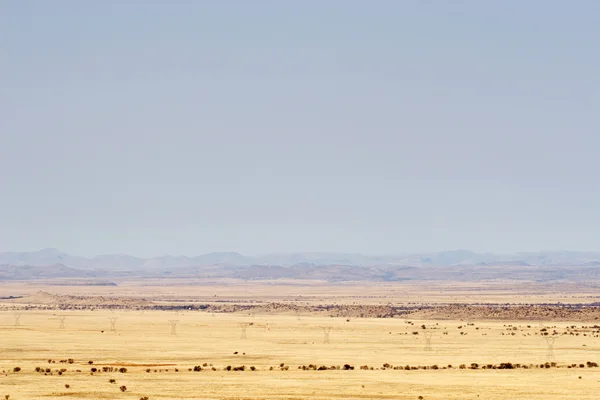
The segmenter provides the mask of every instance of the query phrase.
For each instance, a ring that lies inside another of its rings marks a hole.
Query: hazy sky
[[[596,0],[412,1],[320,0],[288,1],[6,0],[0,2],[0,251],[54,247],[80,255],[121,252],[142,256],[230,251],[252,254],[299,251],[340,251],[378,254],[463,248],[500,252],[553,249],[600,250],[600,2]]]

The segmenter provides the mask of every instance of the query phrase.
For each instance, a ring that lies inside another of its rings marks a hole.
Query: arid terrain
[[[107,287],[57,286],[38,283],[15,282],[2,284],[0,306],[0,393],[14,399],[143,399],[457,399],[596,399],[600,375],[600,309],[593,294],[568,285],[545,290],[536,286],[518,291],[502,283],[481,287],[459,285],[339,285],[283,283],[234,284],[230,282],[211,282],[188,284],[156,281]]]

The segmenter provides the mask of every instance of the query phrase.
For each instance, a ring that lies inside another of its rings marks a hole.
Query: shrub
[[[509,363],[500,363],[500,366],[499,364],[498,369],[514,369],[514,367],[512,363],[508,362]]]
[[[120,387],[121,392],[125,392],[127,389],[128,388],[124,385]]]
[[[14,367],[13,370],[13,372],[20,372],[21,370],[21,368],[19,367]]]
[[[116,383],[116,380],[115,379],[111,379],[110,378],[109,383],[114,384]]]
[[[120,374],[121,373],[125,373],[127,372],[127,368],[123,367],[119,369]]]
[[[69,384],[65,384],[65,388],[68,389],[70,388],[70,385]]]

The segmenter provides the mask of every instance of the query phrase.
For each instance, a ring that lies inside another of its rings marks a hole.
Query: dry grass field
[[[560,333],[554,345],[554,355],[559,368],[538,368],[550,355],[538,321],[408,321],[400,319],[355,318],[351,319],[310,316],[274,315],[214,314],[197,311],[176,312],[144,311],[47,311],[21,311],[18,327],[13,311],[2,311],[0,318],[0,396],[9,395],[11,399],[162,399],[538,399],[597,399],[600,380],[600,368],[578,367],[588,361],[600,362],[600,339],[580,322],[544,322],[550,329]],[[524,364],[528,369],[482,369],[487,364],[497,365],[507,362]],[[330,343],[324,343],[325,336],[321,327],[331,327]],[[326,370],[298,369],[312,365],[339,368]],[[178,320],[176,335],[172,335],[169,320]],[[228,367],[246,366],[244,371],[228,371]],[[115,331],[111,331],[110,318],[116,318]],[[248,324],[244,340],[240,324]],[[423,331],[431,332],[430,347]],[[64,328],[60,328],[59,316],[64,316]],[[572,324],[578,327],[564,334]],[[477,369],[470,369],[471,363],[479,364]],[[407,371],[406,365],[419,368]],[[345,370],[345,363],[355,368]],[[576,368],[566,368],[571,364],[578,364]]]

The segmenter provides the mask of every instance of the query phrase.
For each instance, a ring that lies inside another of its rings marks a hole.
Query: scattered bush
[[[500,366],[499,364],[498,369],[513,369],[515,368],[512,363],[508,362],[510,363],[500,363]]]

